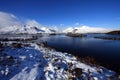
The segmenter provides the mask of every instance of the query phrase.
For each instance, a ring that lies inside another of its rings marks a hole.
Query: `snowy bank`
[[[79,61],[78,61],[76,57],[70,54],[66,53],[59,52],[54,50],[55,49],[49,49],[41,46],[41,44],[33,43],[22,43],[21,46],[19,45],[14,46],[12,42],[9,42],[5,43],[1,43],[0,46],[0,79],[3,80],[118,80],[118,79],[115,72],[107,69],[103,67],[95,67],[97,66],[91,67],[91,66],[86,64]]]

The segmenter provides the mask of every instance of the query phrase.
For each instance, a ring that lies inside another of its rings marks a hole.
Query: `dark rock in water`
[[[120,36],[120,30],[116,31],[112,31],[107,33],[108,34],[119,34]]]
[[[52,34],[48,34],[51,35],[58,35],[55,33],[50,33]]]
[[[66,36],[75,37],[86,37],[88,35],[77,33],[67,33]]]
[[[42,43],[44,47],[47,47],[47,41],[45,41]]]

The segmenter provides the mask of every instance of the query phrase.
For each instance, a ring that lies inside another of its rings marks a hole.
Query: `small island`
[[[86,37],[88,35],[84,34],[76,33],[70,33],[70,32],[66,34],[66,36],[75,37]]]
[[[48,34],[51,35],[58,35],[55,33],[50,33],[52,34]]]

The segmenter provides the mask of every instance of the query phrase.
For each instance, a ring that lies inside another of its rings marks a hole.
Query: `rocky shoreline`
[[[2,42],[0,45],[2,55],[0,55],[0,60],[2,64],[0,64],[2,67],[0,72],[3,71],[0,74],[1,79],[12,79],[10,80],[18,79],[22,80],[23,79],[30,78],[30,76],[35,76],[31,79],[46,79],[46,80],[53,79],[76,79],[80,80],[82,79],[86,80],[91,79],[96,79],[100,80],[107,79],[118,80],[118,75],[113,71],[107,69],[99,65],[96,65],[96,63],[94,59],[90,57],[84,58],[80,58],[71,54],[69,54],[64,52],[60,52],[55,50],[54,49],[47,46],[47,43],[43,42],[37,43],[36,42],[30,43],[15,42],[7,41],[9,42]],[[18,74],[11,70],[14,68],[15,69],[20,69]],[[34,73],[34,75],[27,73],[26,72],[25,64],[26,64],[27,70],[30,70],[30,73]],[[8,61],[10,63],[7,63]],[[14,76],[12,75],[13,73],[14,75]],[[39,74],[39,76],[36,75]],[[102,77],[102,78],[100,77],[101,75]],[[24,77],[19,77],[22,76]],[[6,66],[7,64],[7,68]],[[7,59],[7,62],[6,61]],[[29,76],[26,76],[27,75]]]

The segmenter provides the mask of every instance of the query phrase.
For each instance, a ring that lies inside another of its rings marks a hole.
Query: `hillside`
[[[49,28],[38,23],[37,21],[33,20],[29,20],[24,24],[12,25],[10,26],[0,27],[0,34],[12,34],[25,33],[31,34],[42,33],[53,33],[58,32],[58,31],[57,27],[54,27],[54,26],[50,28]]]
[[[109,34],[120,34],[120,30],[115,30],[117,31],[113,31],[106,33]]]

